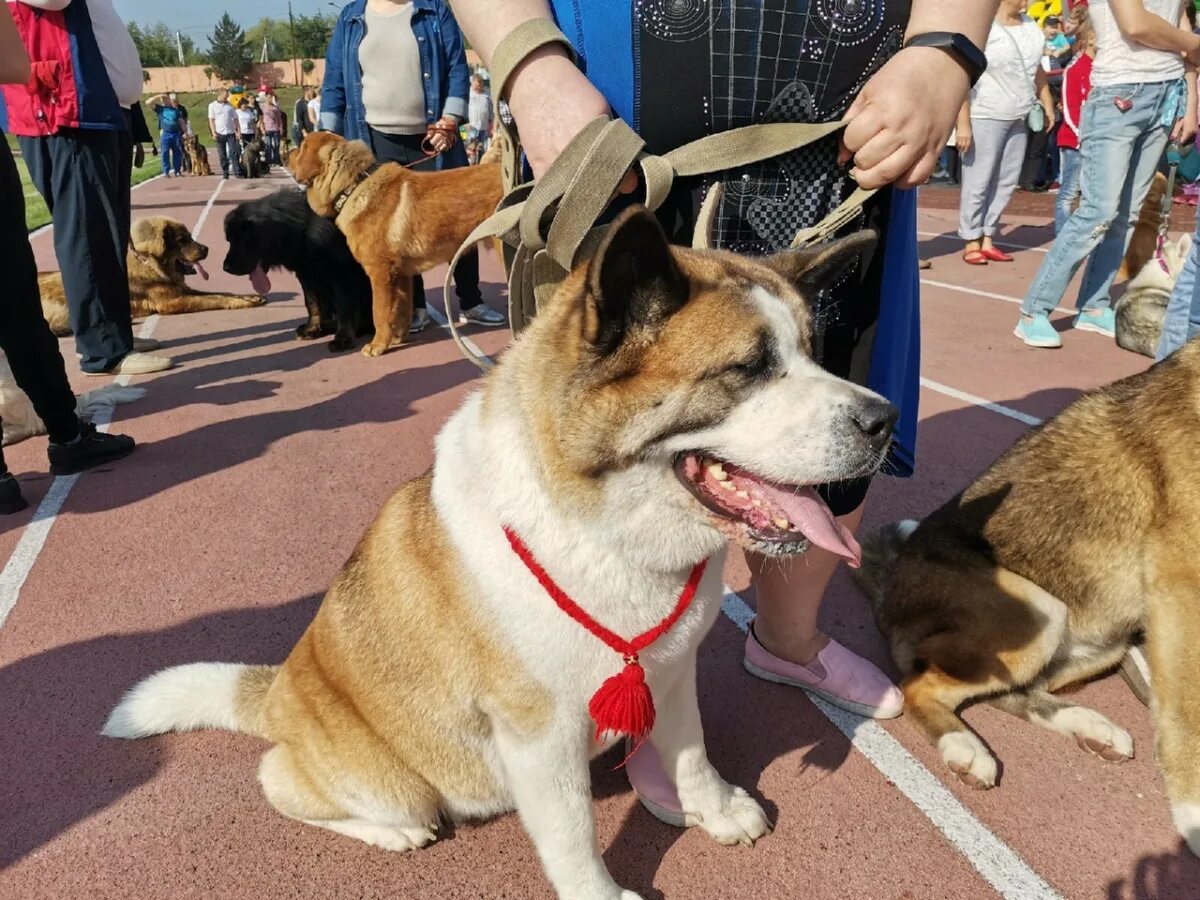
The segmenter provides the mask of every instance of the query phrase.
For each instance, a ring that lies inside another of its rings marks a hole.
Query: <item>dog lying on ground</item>
[[[242,171],[246,178],[255,179],[265,177],[269,172],[266,156],[266,145],[261,137],[256,137],[244,147],[241,160]]]
[[[750,843],[770,830],[759,804],[716,774],[704,753],[695,682],[696,650],[720,610],[726,540],[772,555],[800,554],[816,543],[854,561],[858,547],[808,485],[873,473],[885,457],[896,412],[882,397],[828,375],[813,362],[807,303],[875,239],[865,232],[815,250],[794,251],[761,261],[716,252],[670,249],[654,215],[640,208],[619,216],[591,260],[578,268],[440,433],[432,473],[405,484],[386,504],[329,590],[312,624],[281,667],[202,663],[167,669],[134,686],[107,720],[105,734],[124,738],[210,727],[249,732],[273,742],[258,771],[267,800],[285,815],[391,850],[410,850],[431,842],[441,817],[472,820],[517,808],[559,896],[576,900],[638,900],[613,883],[597,847],[587,760],[619,740],[590,721],[588,700],[623,660],[557,607],[516,549],[519,542],[588,615],[629,640],[664,620],[696,584],[695,599],[662,639],[641,650],[632,677],[644,677],[659,712],[650,739],[675,781],[685,814],[722,844]]]
[[[0,446],[9,446],[35,436],[46,434],[45,425],[37,414],[29,397],[18,386],[4,352],[0,352]],[[87,392],[77,398],[76,413],[82,419],[90,421],[102,410],[111,410],[117,405],[135,401],[146,394],[144,389],[117,385],[108,385],[101,388]]]
[[[1129,279],[1142,272],[1147,263],[1151,261],[1156,254],[1158,237],[1163,217],[1163,205],[1169,179],[1160,172],[1155,174],[1132,231],[1128,247],[1121,266],[1116,277],[1117,281]]]
[[[1200,611],[1195,602],[1200,576],[1200,464],[1194,450],[1200,435],[1200,341],[1194,341],[1152,369],[1082,396],[1048,424],[1025,435],[972,485],[920,523],[889,525],[865,543],[864,564],[855,576],[874,607],[876,620],[902,673],[906,716],[936,745],[948,767],[969,785],[990,789],[997,781],[997,760],[957,714],[960,706],[979,700],[1074,739],[1085,749],[1107,760],[1126,760],[1135,753],[1130,734],[1098,713],[1054,692],[1117,667],[1135,637],[1144,628],[1153,688],[1157,749],[1177,827],[1193,851],[1200,854],[1200,743]]]
[[[289,188],[267,196],[242,203],[228,214],[225,220],[225,233],[229,246],[223,269],[230,274],[251,276],[257,290],[265,294],[271,288],[262,271],[279,267],[294,272],[301,283],[309,318],[296,329],[297,339],[310,340],[337,332],[329,347],[331,352],[352,349],[356,337],[371,333],[371,288],[365,272],[351,254],[345,238],[333,223],[315,213],[302,193]]]
[[[308,199],[315,213],[335,221],[371,281],[375,337],[362,351],[368,356],[378,356],[406,337],[412,313],[412,276],[449,261],[472,230],[493,213],[502,196],[500,165],[492,162],[438,172],[414,172],[395,163],[378,166],[370,149],[360,141],[349,142],[332,132],[314,132],[289,156],[288,166],[297,181],[307,186]]]
[[[193,290],[185,283],[185,276],[197,273],[207,279],[202,263],[208,256],[208,247],[196,241],[184,224],[165,217],[151,217],[134,222],[131,231],[131,247],[127,259],[132,317],[140,319],[152,314],[169,315],[206,311],[254,308],[266,302],[262,296],[205,293]],[[38,274],[44,316],[55,334],[61,337],[72,333],[61,274],[55,272]]]
[[[1154,358],[1158,347],[1169,299],[1192,246],[1192,235],[1184,235],[1175,243],[1164,243],[1162,257],[1154,256],[1128,284],[1124,293],[1115,305],[1115,342],[1124,349]]]
[[[209,176],[213,174],[208,158],[207,152],[201,143],[198,135],[193,134],[185,137],[183,141],[184,148],[190,163],[191,174],[195,176]]]

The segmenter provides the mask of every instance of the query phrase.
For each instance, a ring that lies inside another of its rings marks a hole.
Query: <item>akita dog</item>
[[[725,253],[670,248],[656,218],[641,208],[618,218],[590,262],[578,268],[439,435],[433,471],[401,487],[378,516],[335,581],[307,631],[282,666],[195,664],[166,669],[137,685],[111,714],[104,732],[126,738],[199,728],[226,728],[272,741],[258,772],[267,800],[285,815],[392,850],[412,850],[433,840],[441,817],[466,820],[517,809],[559,896],[576,900],[634,900],[611,877],[600,856],[590,795],[589,759],[629,733],[650,739],[675,782],[684,812],[722,844],[751,843],[770,830],[759,803],[717,775],[705,753],[694,678],[698,646],[721,609],[726,541],[774,555],[801,554],[813,543],[857,561],[859,548],[809,486],[874,473],[886,454],[897,412],[882,397],[823,372],[810,358],[810,318],[806,302],[875,240],[865,231],[825,246],[754,261]]]

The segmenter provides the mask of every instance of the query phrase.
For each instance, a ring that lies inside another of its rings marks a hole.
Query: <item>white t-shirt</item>
[[[320,130],[320,99],[315,96],[312,100],[308,101],[308,106],[315,129]]]
[[[242,134],[253,134],[256,130],[256,118],[252,110],[240,108],[236,110],[236,115],[239,126],[239,129]]]
[[[1041,29],[1031,20],[1027,18],[1015,26],[1003,26],[996,22],[992,23],[985,49],[988,67],[970,94],[970,114],[972,118],[1011,121],[1023,119],[1037,101],[1035,89],[1035,74],[1041,63],[1045,40]]]
[[[1184,76],[1184,62],[1180,53],[1155,49],[1130,41],[1121,34],[1108,0],[1090,0],[1089,15],[1096,34],[1097,50],[1091,78],[1093,86],[1156,83],[1174,80]],[[1184,0],[1143,0],[1146,10],[1176,26],[1181,21]]]
[[[238,130],[236,112],[230,103],[213,100],[208,106],[208,118],[213,122],[217,135],[235,134]]]

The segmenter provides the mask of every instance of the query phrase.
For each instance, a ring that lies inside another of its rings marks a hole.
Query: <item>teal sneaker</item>
[[[1115,311],[1110,307],[1102,310],[1099,315],[1090,315],[1086,312],[1079,313],[1074,321],[1073,329],[1092,332],[1110,337],[1115,337]]]
[[[1014,331],[1014,335],[1030,346],[1041,348],[1059,348],[1063,345],[1061,338],[1050,322],[1048,316],[1040,314],[1030,317],[1022,315]]]

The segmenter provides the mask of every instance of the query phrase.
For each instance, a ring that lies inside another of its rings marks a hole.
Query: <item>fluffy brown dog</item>
[[[201,144],[197,135],[194,134],[184,137],[183,144],[191,165],[191,175],[196,176],[209,176],[213,174],[208,158],[207,152]]]
[[[241,309],[259,306],[266,302],[262,296],[197,292],[187,286],[185,276],[198,272],[207,279],[201,263],[208,256],[208,247],[194,240],[186,226],[169,218],[151,217],[132,223],[131,246],[127,259],[132,315],[137,319],[153,314],[168,315],[215,310]],[[72,334],[61,274],[55,272],[38,274],[44,316],[55,334],[60,336]]]
[[[349,142],[330,131],[309,134],[300,147],[288,156],[288,166],[296,180],[306,185],[309,202],[315,212],[333,220],[346,237],[351,250],[371,279],[375,338],[362,350],[366,356],[376,357],[387,351],[394,341],[404,341],[412,314],[412,276],[449,261],[470,232],[494,211],[502,196],[500,165],[491,163],[437,172],[414,172],[392,162],[378,167],[370,149],[360,141]]]
[[[1191,849],[1200,855],[1200,735],[1200,612],[1195,601],[1200,575],[1200,466],[1194,448],[1200,432],[1200,339],[1149,370],[1083,396],[1045,426],[1026,435],[972,485],[920,523],[894,524],[864,543],[864,565],[855,576],[872,601],[877,622],[904,677],[905,715],[936,745],[946,765],[968,784],[988,789],[997,782],[997,760],[958,715],[960,706],[983,699],[1020,718],[1074,738],[1083,748],[1109,761],[1133,756],[1131,735],[1099,713],[1055,692],[1104,673],[1120,663],[1138,632],[1144,629],[1152,684],[1157,750],[1176,824]]]
[[[1160,173],[1156,173],[1140,212],[1138,220],[1133,229],[1128,248],[1121,267],[1118,272],[1117,280],[1127,280],[1137,275],[1153,257],[1156,251],[1158,235],[1163,216],[1162,207],[1167,187],[1167,178]]]

